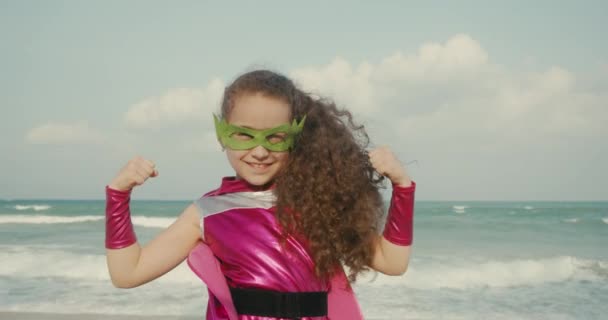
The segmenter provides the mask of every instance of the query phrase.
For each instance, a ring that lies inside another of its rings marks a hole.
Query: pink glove
[[[118,249],[130,246],[137,241],[133,228],[130,216],[130,210],[129,206],[131,190],[125,191],[115,190],[106,185],[106,237],[105,244],[107,249]]]
[[[393,185],[393,189],[389,211],[384,230],[383,235],[387,240],[397,245],[406,246],[411,245],[413,238],[413,224],[414,202],[414,197],[416,184],[412,181],[410,187],[402,187],[397,185]]]

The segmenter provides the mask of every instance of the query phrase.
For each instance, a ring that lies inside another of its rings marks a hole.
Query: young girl
[[[218,189],[209,192],[185,209],[175,222],[144,247],[137,242],[130,219],[129,202],[132,188],[159,174],[153,162],[139,157],[130,160],[106,188],[106,236],[107,262],[112,282],[116,287],[129,288],[144,284],[168,272],[187,258],[191,268],[207,285],[209,292],[207,319],[363,319],[343,269],[343,264],[349,271],[348,279],[353,282],[360,272],[371,269],[390,275],[401,275],[407,270],[412,240],[412,222],[415,186],[400,163],[388,148],[383,147],[367,152],[368,137],[362,126],[355,125],[349,112],[337,108],[332,102],[310,96],[299,89],[285,76],[266,70],[244,73],[226,88],[219,117],[214,116],[218,140],[224,149],[236,176],[223,178]],[[383,207],[378,189],[383,177],[389,177],[393,190],[389,211],[383,233],[378,233]]]

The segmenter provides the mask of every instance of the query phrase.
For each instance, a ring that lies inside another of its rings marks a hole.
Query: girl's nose
[[[264,159],[268,157],[269,155],[269,151],[264,147],[260,145],[256,147],[251,150],[251,154],[254,158],[259,159]]]

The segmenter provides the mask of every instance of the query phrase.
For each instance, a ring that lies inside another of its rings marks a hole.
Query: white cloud
[[[386,111],[387,106],[400,109],[409,104],[420,104],[417,100],[423,100],[427,104],[436,100],[438,85],[450,88],[441,94],[450,93],[461,88],[463,84],[458,82],[467,81],[477,73],[491,71],[485,67],[489,56],[477,42],[467,35],[456,35],[447,41],[445,45],[434,43],[423,44],[416,54],[410,55],[398,52],[387,57],[376,65],[364,61],[356,67],[339,57],[326,66],[304,67],[293,70],[290,74],[306,90],[332,97],[339,103],[358,113],[369,114],[379,111]]]
[[[548,141],[566,135],[594,135],[606,131],[603,125],[608,119],[606,92],[589,92],[577,86],[576,76],[562,67],[553,67],[541,72],[528,72],[506,69],[490,61],[489,56],[479,43],[469,36],[461,34],[453,37],[444,43],[424,43],[415,54],[395,53],[377,63],[363,62],[356,66],[339,57],[325,66],[307,67],[294,70],[290,73],[304,88],[333,98],[339,105],[343,105],[367,118],[375,118],[400,135],[420,137],[422,142],[428,139],[447,144],[455,138],[468,138],[460,141],[475,146],[497,140],[522,142],[526,140],[533,143],[543,140]]]
[[[293,70],[290,74],[301,87],[315,94],[321,94],[326,96],[337,97],[336,101],[340,104],[346,105],[350,108],[365,113],[369,113],[374,111],[374,103],[377,99],[375,97],[374,87],[370,81],[372,66],[364,62],[354,69],[350,63],[342,58],[338,57],[327,66],[320,68],[312,67]]]
[[[207,117],[218,108],[224,88],[224,84],[221,80],[215,79],[208,84],[206,88],[180,88],[172,89],[161,96],[148,98],[131,106],[125,115],[125,121],[128,127],[133,128],[153,128],[164,127],[172,125],[178,125],[187,121],[195,121]]]
[[[51,122],[32,129],[26,134],[26,141],[33,144],[69,144],[92,143],[102,143],[104,139],[102,134],[98,131],[90,127],[87,121],[83,121],[72,124],[62,123],[53,123]]]
[[[427,82],[442,81],[449,80],[445,78],[453,73],[461,75],[476,69],[486,64],[488,60],[488,55],[478,42],[467,35],[460,34],[451,38],[443,45],[439,43],[431,42],[421,45],[416,54],[410,55],[398,52],[384,59],[377,67],[377,81],[392,81],[400,79],[403,80],[407,79]]]

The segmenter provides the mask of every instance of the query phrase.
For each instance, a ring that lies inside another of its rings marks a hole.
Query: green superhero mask
[[[292,124],[285,124],[273,128],[262,130],[251,129],[229,124],[225,119],[220,120],[214,113],[214,120],[217,137],[219,141],[223,146],[233,150],[246,150],[254,148],[261,145],[270,151],[280,152],[290,150],[294,144],[295,136],[302,131],[306,115],[298,122],[294,119]]]

